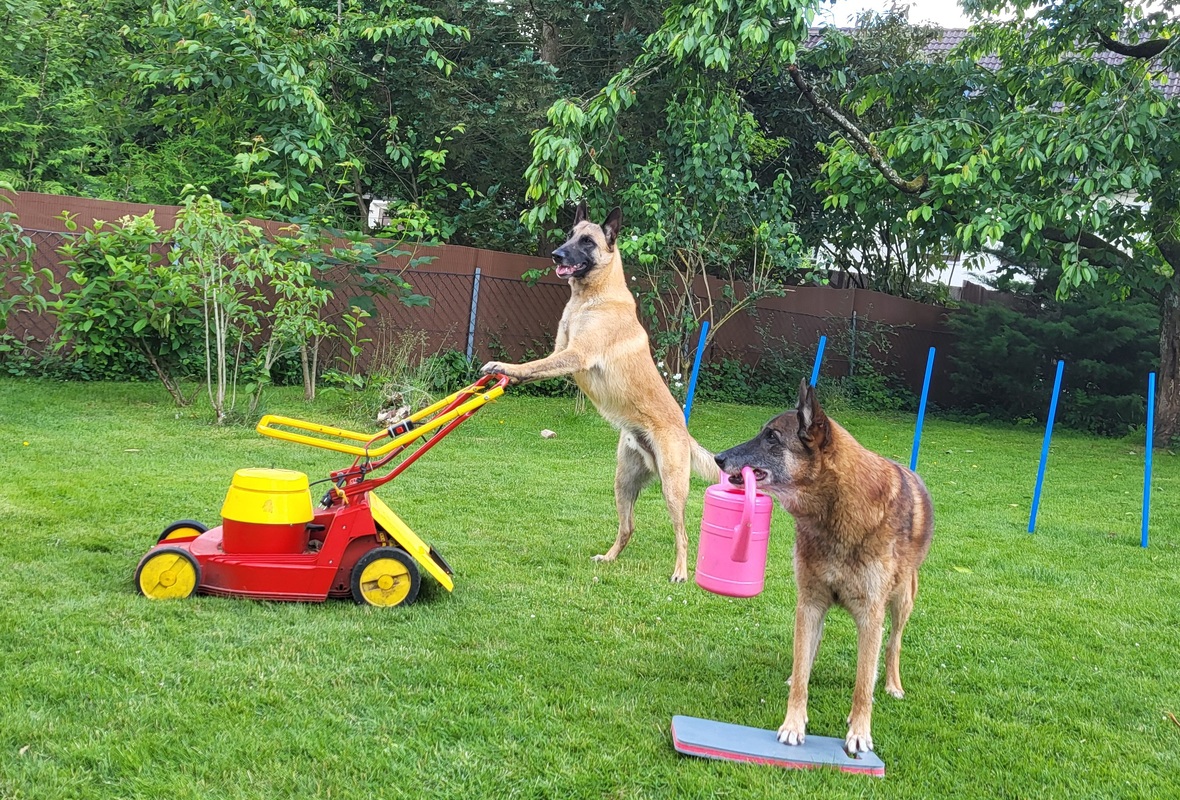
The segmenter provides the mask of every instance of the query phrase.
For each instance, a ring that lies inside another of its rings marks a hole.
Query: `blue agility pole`
[[[916,470],[921,436],[929,389],[936,348],[931,346],[929,350],[920,402],[911,454],[910,465],[910,470]]]
[[[1029,534],[1034,532],[1036,519],[1050,445],[1051,436],[1058,400],[1064,365],[1064,360],[1058,360],[1056,375],[1046,427],[1032,504],[1028,529]]]
[[[1141,547],[1146,548],[1148,544],[1148,535],[1150,508],[1150,501],[1154,430],[1154,402],[1156,379],[1156,373],[1149,373],[1147,404],[1147,436],[1146,443],[1141,540]]]
[[[810,381],[810,386],[816,386],[818,379],[823,356],[826,344],[826,336],[821,335],[816,354],[812,373]]]
[[[691,373],[688,387],[684,411],[686,426],[688,422],[694,397],[698,374],[703,352],[706,342],[706,337],[709,327],[709,321],[702,321],[702,326],[697,349]]]

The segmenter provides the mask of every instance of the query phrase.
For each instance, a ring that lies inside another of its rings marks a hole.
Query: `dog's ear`
[[[575,210],[575,215],[573,225],[574,227],[588,218],[586,201],[582,200],[578,204]]]
[[[820,445],[826,440],[827,428],[827,420],[826,415],[819,403],[814,389],[805,377],[800,383],[797,407],[797,416],[799,423],[799,438],[806,445]]]
[[[609,248],[613,249],[615,245],[622,223],[622,213],[620,207],[615,207],[608,215],[602,227]]]

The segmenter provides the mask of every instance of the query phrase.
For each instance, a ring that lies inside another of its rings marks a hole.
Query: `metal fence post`
[[[852,312],[851,325],[851,339],[849,359],[849,375],[851,376],[855,374],[857,336],[857,314],[855,310]]]
[[[478,302],[481,278],[481,268],[475,267],[470,309],[468,334],[467,338],[466,359],[469,364],[474,360],[474,339],[476,327]]]

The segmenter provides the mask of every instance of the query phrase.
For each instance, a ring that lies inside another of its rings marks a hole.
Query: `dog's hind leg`
[[[634,507],[638,494],[654,475],[654,461],[650,454],[640,449],[641,445],[625,430],[620,436],[617,452],[617,461],[615,481],[615,495],[619,524],[616,540],[610,549],[604,554],[593,556],[594,561],[614,561],[626,547],[634,531]]]
[[[916,569],[908,580],[903,582],[891,599],[889,610],[891,619],[890,630],[886,653],[886,679],[885,686],[886,692],[897,698],[904,698],[904,691],[900,677],[899,666],[902,634],[914,605],[918,583],[918,575]]]
[[[688,542],[685,519],[685,511],[691,480],[691,450],[687,438],[682,442],[663,442],[657,455],[662,490],[668,512],[673,526],[675,539],[675,561],[674,570],[670,580],[675,583],[686,582],[688,577],[687,564]]]

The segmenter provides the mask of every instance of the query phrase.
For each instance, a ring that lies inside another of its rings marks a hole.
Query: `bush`
[[[830,410],[838,412],[845,407],[864,412],[917,412],[918,398],[896,374],[887,374],[871,367],[860,370],[855,374],[829,381],[821,390],[821,397]]]
[[[126,217],[112,224],[97,220],[93,227],[79,231],[71,216],[62,217],[67,229],[74,233],[57,249],[73,287],[60,292],[48,306],[57,320],[56,352],[65,351],[66,359],[79,362],[88,376],[96,379],[157,377],[180,406],[189,403],[180,390],[179,379],[192,375],[198,362],[201,318],[198,298],[174,266],[163,259],[161,246],[163,238],[151,213],[138,217]]]
[[[137,352],[124,353],[121,359],[89,359],[73,352],[67,347],[58,349],[53,341],[45,342],[33,337],[21,338],[4,332],[0,337],[0,373],[13,377],[36,377],[54,380],[85,381],[151,381],[157,378],[148,361]]]
[[[725,357],[711,363],[702,363],[698,378],[697,397],[715,401],[769,406],[779,408],[793,408],[796,402],[800,380],[810,375],[814,365],[814,354],[789,341],[763,335],[763,339],[772,343],[755,363],[749,364],[735,358]],[[856,370],[854,374],[836,378],[826,377],[819,386],[822,401],[836,410],[847,408],[868,412],[917,410],[917,398],[890,368],[889,355],[892,344],[891,330],[885,326],[862,324],[856,335]],[[838,331],[829,336],[825,360],[842,355],[851,364],[852,332]]]
[[[1103,435],[1124,435],[1146,422],[1146,375],[1154,369],[1158,353],[1159,312],[1156,304],[1141,300],[1116,302],[1094,293],[1062,303],[1046,302],[1036,314],[1025,314],[997,305],[965,308],[951,318],[950,325],[959,338],[950,359],[953,408],[980,418],[1004,421],[1046,420],[1057,360],[1066,362],[1057,420],[1063,426]]]

